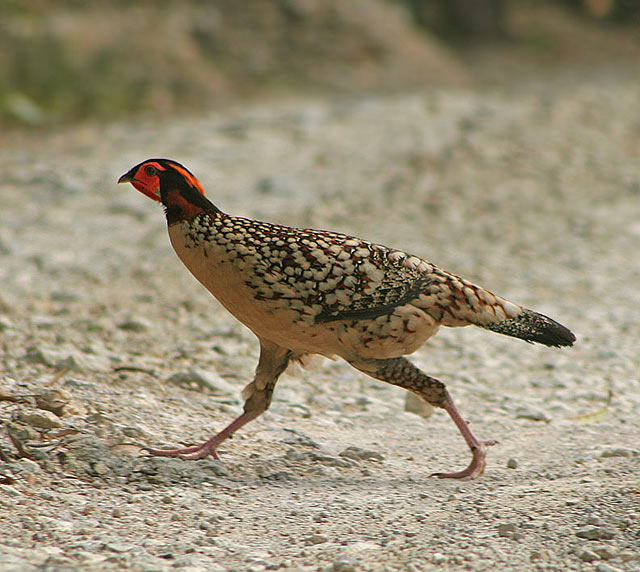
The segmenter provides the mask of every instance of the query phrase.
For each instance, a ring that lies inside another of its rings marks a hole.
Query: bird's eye
[[[149,165],[145,167],[145,174],[150,177],[154,176],[157,174],[157,170],[154,166],[150,165]]]

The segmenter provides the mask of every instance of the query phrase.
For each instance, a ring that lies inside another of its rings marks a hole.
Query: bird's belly
[[[329,340],[336,335],[316,327],[311,316],[291,307],[286,300],[278,300],[258,299],[256,290],[248,285],[248,277],[234,264],[218,254],[215,249],[185,244],[183,234],[177,225],[169,229],[170,238],[177,255],[197,280],[236,318],[255,333],[260,338],[269,340],[281,346],[303,353],[321,353],[325,355],[336,355],[336,351],[328,352],[322,349],[334,345]]]
[[[382,359],[398,357],[412,353],[420,347],[433,335],[437,332],[439,326],[433,318],[421,310],[408,304],[397,308],[390,314],[381,316],[371,320],[347,321],[339,323],[336,333],[342,348],[342,356],[349,361],[354,356],[362,358],[373,358]]]

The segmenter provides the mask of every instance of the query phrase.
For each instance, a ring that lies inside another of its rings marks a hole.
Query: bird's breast
[[[237,257],[237,252],[211,238],[205,241],[195,242],[190,234],[184,232],[183,223],[169,226],[169,236],[175,252],[191,273],[229,312],[261,338],[268,339],[287,348],[309,351],[308,332],[313,326],[314,320],[307,307],[292,300],[276,296],[279,287],[277,283],[272,285],[273,299],[265,299],[262,291],[255,286],[256,282],[260,282],[254,267],[246,262],[246,257]],[[313,343],[322,345],[318,338]]]

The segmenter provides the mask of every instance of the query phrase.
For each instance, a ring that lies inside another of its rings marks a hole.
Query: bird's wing
[[[330,232],[289,229],[295,233],[296,242],[288,242],[289,247],[276,272],[284,279],[276,289],[281,288],[280,299],[287,298],[303,302],[307,308],[313,308],[314,322],[321,323],[343,320],[372,319],[392,312],[396,307],[406,304],[419,297],[434,279],[434,266],[414,256],[349,236]]]
[[[334,321],[371,319],[391,313],[398,307],[418,300],[425,293],[440,299],[443,283],[454,277],[430,263],[412,255],[350,236],[332,232],[293,228],[234,217],[233,225],[242,225],[242,245],[234,247],[233,256],[245,271],[245,283],[252,288],[255,298],[271,304],[276,308],[290,308],[298,310],[315,323],[325,323]]]
[[[395,308],[409,303],[420,296],[434,279],[427,271],[432,267],[417,270],[417,266],[428,264],[421,260],[398,251],[392,251],[378,245],[362,243],[360,247],[361,256],[350,260],[353,265],[349,264],[349,277],[337,285],[333,296],[325,296],[320,300],[322,309],[315,317],[315,323],[322,323],[343,320],[373,319],[393,312]],[[369,250],[369,255],[365,254],[362,250]]]

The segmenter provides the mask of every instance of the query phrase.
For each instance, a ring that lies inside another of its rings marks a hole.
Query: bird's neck
[[[199,192],[191,188],[174,188],[167,191],[161,189],[161,198],[164,206],[168,225],[172,225],[184,221],[190,221],[199,215],[206,212],[213,214],[217,214],[221,212],[215,205]]]

